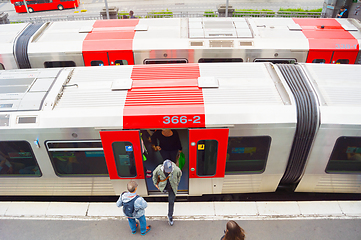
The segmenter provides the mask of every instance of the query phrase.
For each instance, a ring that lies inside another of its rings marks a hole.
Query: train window
[[[255,59],[254,62],[270,62],[276,64],[293,64],[297,62],[297,59],[277,59],[269,58],[266,58],[262,59]]]
[[[91,61],[91,66],[104,66],[104,65],[103,61],[97,60],[93,61]]]
[[[215,175],[216,171],[217,152],[218,148],[218,142],[215,140],[202,140],[197,142],[197,175],[200,176],[210,176]]]
[[[326,168],[326,173],[361,173],[361,137],[341,137],[337,139],[337,140]]]
[[[75,67],[76,65],[74,61],[46,61],[48,62],[44,62],[44,67],[47,68],[65,67]]]
[[[336,62],[336,64],[349,64],[349,59],[338,59]]]
[[[18,175],[27,176],[35,176],[39,177],[41,174],[39,167],[29,143],[25,141],[9,141],[5,142],[0,142],[0,176],[15,176],[13,175],[20,176]]]
[[[327,62],[326,61],[325,59],[315,59],[311,62],[314,63],[319,63],[323,64]]]
[[[49,155],[58,176],[86,176],[91,175],[100,176],[104,176],[108,174],[106,163],[101,142],[100,140],[98,141],[93,140],[89,141],[47,141],[46,144]]]
[[[189,61],[186,59],[145,59],[144,62],[144,64],[173,64],[186,63]]]
[[[198,60],[198,63],[209,63],[226,62],[243,62],[243,59],[241,58],[202,58]]]
[[[5,68],[3,64],[1,62],[0,64],[0,70],[5,70]]]
[[[271,141],[271,137],[267,136],[259,136],[257,137],[229,137],[227,153],[226,170],[225,169],[226,174],[253,173],[262,173],[265,169],[267,159]]]
[[[128,65],[128,64],[127,60],[116,60],[115,63],[115,65]]]
[[[114,142],[112,145],[114,157],[116,164],[118,175],[119,177],[123,177],[127,178],[132,177],[136,177],[136,170],[134,156],[133,147],[132,143],[128,142]]]

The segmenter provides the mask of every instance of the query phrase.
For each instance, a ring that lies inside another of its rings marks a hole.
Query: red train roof
[[[359,49],[358,42],[348,31],[346,31],[336,19],[311,19],[293,18],[294,22],[300,25],[304,34],[308,38],[310,45],[310,50],[352,50],[354,51]],[[344,48],[341,46],[345,46]]]

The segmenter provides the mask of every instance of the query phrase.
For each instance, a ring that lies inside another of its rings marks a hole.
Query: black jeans
[[[168,191],[168,217],[172,217],[173,216],[174,208],[174,204],[176,197],[176,196],[173,190],[172,189],[171,187]]]
[[[160,153],[163,159],[163,161],[167,159],[171,160],[172,162],[176,163],[176,159],[178,152],[178,150],[169,150],[171,151],[165,150],[160,150]]]

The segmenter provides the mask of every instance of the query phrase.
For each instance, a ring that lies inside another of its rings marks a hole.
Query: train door
[[[136,130],[131,131],[101,131],[100,134],[104,153],[108,169],[109,176],[112,182],[116,194],[120,194],[127,189],[127,183],[131,180],[136,180],[139,185],[137,191],[138,194],[143,195],[148,195],[145,181],[142,152],[142,148],[140,136],[140,131]]]
[[[85,52],[83,53],[84,61],[85,66],[100,66],[119,65],[132,65],[134,64],[134,60],[133,53],[131,50],[121,50],[123,51],[102,52]]]
[[[309,55],[308,53],[307,63],[324,63],[329,64],[327,63],[338,64],[354,64],[356,60],[358,52],[356,51],[316,51],[310,50]]]
[[[306,63],[330,63],[332,58],[333,52],[334,51],[318,51],[310,50],[307,59]]]
[[[350,51],[334,51],[333,54],[331,63],[336,64],[354,64],[356,60],[358,52]]]
[[[213,194],[217,194],[221,193],[225,171],[227,152],[229,129],[189,129],[189,195]]]

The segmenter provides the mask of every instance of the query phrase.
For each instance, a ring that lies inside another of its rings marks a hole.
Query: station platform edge
[[[294,219],[361,219],[361,201],[302,201],[292,202],[287,202],[175,202],[174,219],[181,220],[221,220],[228,219],[271,220]],[[123,215],[122,209],[117,207],[115,203],[91,202],[8,202],[0,202],[0,219],[64,219],[81,220],[114,219],[127,219]],[[164,202],[159,203],[149,202],[145,212],[146,217],[154,220],[166,218],[167,215],[168,203]]]

